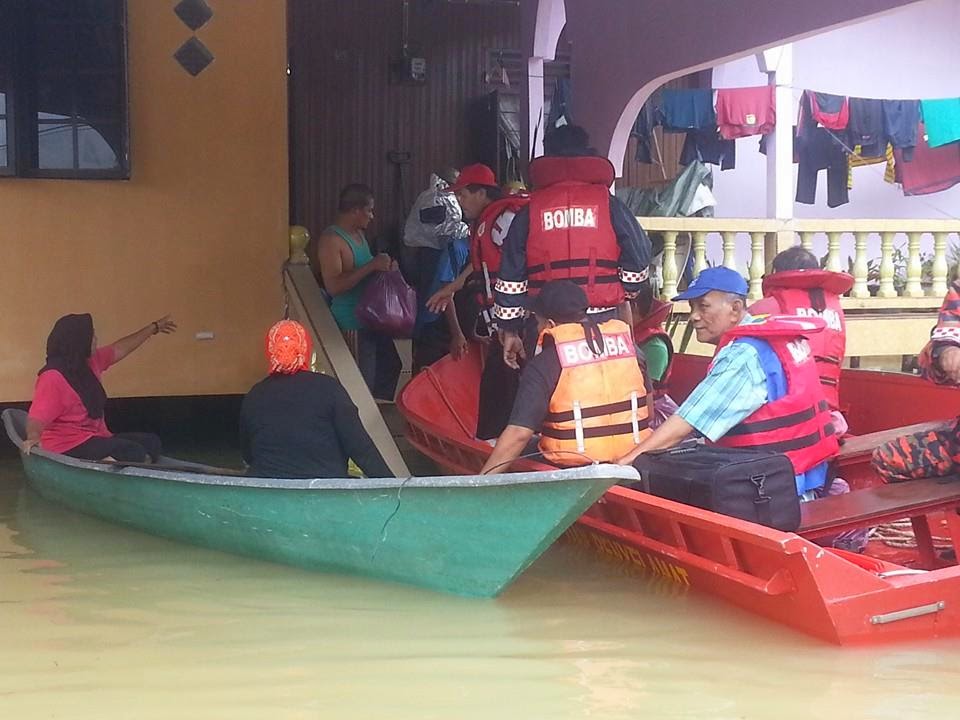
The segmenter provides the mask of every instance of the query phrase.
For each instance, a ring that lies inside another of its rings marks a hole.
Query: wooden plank
[[[311,333],[318,359],[324,368],[339,379],[358,408],[362,423],[393,472],[399,477],[409,476],[410,472],[350,352],[308,265],[287,264],[284,269],[283,278],[292,315],[302,323]]]
[[[842,460],[851,456],[869,453],[881,445],[901,436],[945,428],[956,421],[955,419],[924,422],[847,438],[841,447],[838,459]]]
[[[960,480],[953,476],[946,478],[933,478],[886,485],[854,491],[847,494],[828,497],[801,504],[801,534],[812,533],[841,526],[862,526],[874,521],[919,516],[931,511],[960,505]]]

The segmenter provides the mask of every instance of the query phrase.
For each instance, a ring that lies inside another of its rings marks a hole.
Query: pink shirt
[[[48,370],[37,377],[33,399],[29,411],[29,417],[47,425],[41,435],[40,445],[43,449],[57,453],[65,453],[93,437],[109,437],[113,434],[107,428],[104,418],[94,419],[90,417],[79,396],[59,371]],[[113,346],[107,346],[96,350],[88,361],[91,369],[97,378],[115,362],[115,352]]]

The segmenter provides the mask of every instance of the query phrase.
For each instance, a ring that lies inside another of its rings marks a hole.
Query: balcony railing
[[[662,232],[664,244],[662,269],[663,297],[671,297],[676,293],[688,254],[692,256],[693,276],[711,264],[720,264],[742,272],[748,280],[750,299],[760,298],[763,276],[776,252],[798,242],[825,259],[824,266],[829,270],[850,272],[856,280],[849,297],[844,299],[845,306],[853,308],[929,308],[937,306],[947,290],[948,276],[960,242],[960,220],[863,220],[680,218],[643,217],[638,219],[648,232]]]

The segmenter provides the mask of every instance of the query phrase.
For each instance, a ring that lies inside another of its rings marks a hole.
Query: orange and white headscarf
[[[312,342],[304,327],[298,322],[291,320],[283,320],[272,326],[268,332],[266,339],[266,353],[269,365],[269,374],[293,374],[300,371],[309,370],[312,356]]]

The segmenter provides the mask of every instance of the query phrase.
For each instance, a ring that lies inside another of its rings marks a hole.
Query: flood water
[[[0,718],[85,720],[199,718],[297,720],[325,718],[550,719],[578,718],[855,719],[956,718],[960,699],[960,642],[946,641],[890,648],[845,650],[834,648],[667,583],[623,574],[620,568],[563,543],[551,550],[497,601],[467,600],[364,579],[310,573],[181,545],[87,518],[47,503],[25,488],[17,458],[0,460]]]

